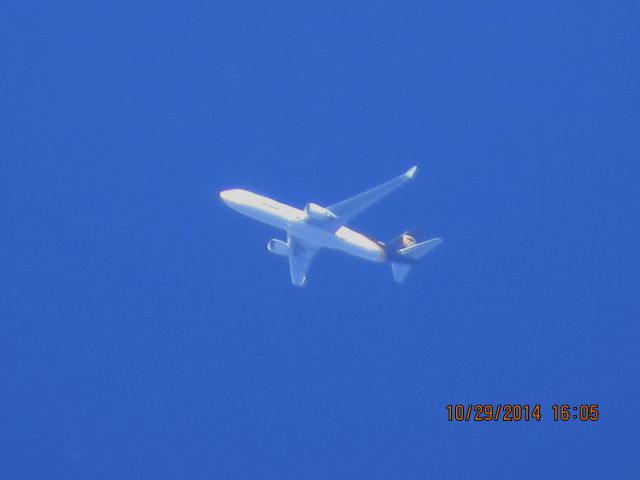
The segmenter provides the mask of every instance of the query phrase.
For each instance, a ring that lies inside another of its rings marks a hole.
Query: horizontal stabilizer
[[[388,258],[391,263],[393,277],[396,282],[402,282],[405,278],[413,265],[422,257],[434,249],[442,243],[442,239],[438,238],[434,238],[423,242],[416,243],[415,238],[407,232],[406,232],[385,246]],[[398,243],[404,245],[402,248],[396,249]]]
[[[415,243],[407,247],[399,249],[397,253],[404,257],[409,258],[413,260],[417,260],[431,251],[441,244],[443,240],[439,238],[435,238],[419,243]]]

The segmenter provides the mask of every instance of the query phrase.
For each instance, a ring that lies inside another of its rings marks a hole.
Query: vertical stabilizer
[[[409,230],[385,245],[385,249],[388,260],[391,264],[394,280],[399,283],[403,281],[409,272],[411,268],[419,259],[427,254],[442,243],[442,239],[438,238],[433,238],[426,241],[418,242]]]
[[[409,272],[412,265],[408,264],[400,263],[391,263],[392,271],[394,279],[397,283],[401,283]]]

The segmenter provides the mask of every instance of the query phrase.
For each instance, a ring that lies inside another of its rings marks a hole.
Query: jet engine
[[[268,243],[267,247],[268,251],[277,255],[287,256],[290,252],[290,248],[289,244],[280,240],[275,239],[271,239]]]
[[[307,217],[313,219],[318,220],[322,220],[333,219],[337,218],[335,214],[326,208],[314,203],[309,203],[305,206],[304,211]]]

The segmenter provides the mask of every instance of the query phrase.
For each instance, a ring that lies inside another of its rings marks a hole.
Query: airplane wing
[[[348,199],[332,205],[327,208],[338,217],[339,222],[343,224],[347,222],[393,191],[395,190],[414,177],[417,170],[417,166],[413,166],[404,174]]]
[[[305,284],[307,277],[307,273],[314,257],[319,248],[315,245],[293,236],[288,235],[288,242],[290,249],[288,256],[289,258],[290,274],[292,283],[297,286],[302,286]]]

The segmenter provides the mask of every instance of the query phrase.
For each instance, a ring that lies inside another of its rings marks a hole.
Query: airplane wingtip
[[[410,179],[414,177],[417,171],[418,167],[416,166],[412,166],[405,174],[406,177]]]

